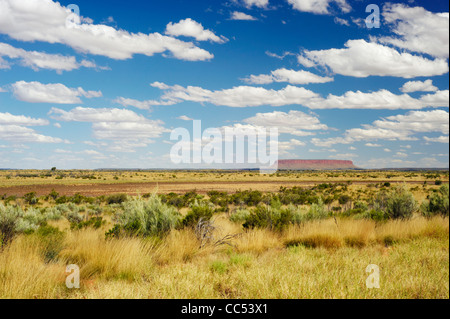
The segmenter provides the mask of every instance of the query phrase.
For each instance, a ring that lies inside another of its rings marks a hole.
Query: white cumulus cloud
[[[388,76],[408,78],[443,75],[449,71],[447,60],[440,58],[431,60],[421,56],[415,55],[405,52],[401,53],[394,49],[377,43],[369,42],[362,40],[348,40],[343,49],[332,49],[311,51],[305,50],[299,57],[299,61],[306,66],[313,64],[329,67],[334,73],[349,76],[363,78],[371,76]]]
[[[431,79],[424,81],[412,81],[406,82],[400,90],[405,93],[420,92],[434,92],[438,91],[438,88],[433,85],[433,82]]]
[[[182,36],[195,38],[198,41],[209,41],[219,43],[224,43],[228,41],[228,39],[222,36],[218,36],[210,30],[205,29],[200,23],[189,18],[180,21],[177,23],[169,23],[166,28],[165,34],[176,37]]]
[[[305,88],[289,85],[280,90],[266,89],[262,87],[240,86],[222,90],[212,91],[199,87],[191,86],[185,87],[178,85],[170,86],[159,82],[155,82],[150,85],[165,91],[158,103],[165,105],[180,103],[184,101],[203,103],[210,103],[216,105],[234,107],[253,107],[267,105],[274,106],[297,105],[302,105],[312,109],[421,109],[427,107],[449,107],[449,91],[447,90],[424,95],[419,98],[414,98],[407,94],[397,95],[387,90],[382,90],[375,92],[367,93],[359,91],[355,92],[349,91],[342,96],[338,96],[331,94],[324,98],[319,95],[319,94]],[[272,75],[266,75],[252,81],[261,83],[269,83],[273,80]]]
[[[45,84],[38,82],[32,82],[18,81],[12,85],[13,95],[19,100],[31,103],[44,103],[67,104],[71,104],[82,103],[80,97],[83,96],[87,98],[92,98],[101,97],[102,93],[99,91],[86,91],[82,88],[69,88],[64,85],[59,83],[51,84]]]
[[[266,8],[269,4],[269,0],[243,0],[244,4],[247,8],[249,8],[253,6],[260,8]]]
[[[9,113],[0,113],[0,140],[8,141],[15,143],[67,143],[67,141],[61,139],[43,135],[30,128],[29,126],[44,126],[49,125],[49,121],[44,119],[37,119],[33,118],[23,115],[13,115]]]
[[[288,3],[292,5],[293,8],[299,11],[312,13],[317,14],[330,14],[330,5],[333,4],[343,12],[346,13],[350,12],[352,9],[350,5],[348,4],[346,0],[288,0]]]
[[[13,115],[9,113],[1,113],[0,111],[0,125],[11,125],[32,126],[42,126],[49,125],[49,121],[45,119],[36,119],[23,115]]]
[[[310,141],[317,146],[330,147],[339,144],[351,144],[360,141],[388,140],[393,141],[411,141],[418,140],[416,135],[422,133],[439,133],[449,135],[449,113],[442,110],[434,110],[432,111],[412,111],[402,115],[391,116],[380,120],[375,121],[370,125],[363,125],[362,128],[355,128],[346,130],[344,136],[325,139],[314,138]],[[443,138],[438,139],[443,141]]]
[[[23,49],[17,48],[5,43],[0,43],[0,57],[7,57],[10,59],[18,59],[22,65],[29,67],[36,71],[43,69],[55,70],[56,72],[61,73],[64,71],[72,71],[81,67],[94,68],[98,68],[96,64],[86,60],[82,60],[81,62],[77,62],[76,58],[72,56],[66,56],[59,54],[50,54],[42,52],[32,51],[27,51]],[[9,68],[9,64],[5,63],[3,68]]]
[[[231,15],[230,19],[233,20],[249,21],[253,21],[257,20],[256,18],[248,14],[241,12],[235,11],[231,13]]]
[[[427,142],[440,143],[448,144],[449,142],[449,135],[445,135],[447,136],[441,136],[433,138],[432,138],[425,136],[424,138]]]
[[[316,116],[299,111],[292,110],[287,113],[275,111],[270,113],[258,113],[254,116],[243,120],[244,123],[267,128],[275,127],[278,128],[279,132],[299,136],[305,136],[314,135],[313,131],[328,130],[328,126],[321,123],[319,119]]]
[[[73,14],[70,10],[56,2],[48,0],[0,0],[0,33],[9,35],[13,39],[30,42],[39,41],[51,43],[58,43],[67,45],[80,52],[104,56],[114,59],[121,60],[129,59],[136,54],[141,54],[149,56],[160,53],[170,52],[173,57],[183,60],[196,61],[209,60],[213,58],[212,54],[207,51],[196,46],[190,42],[186,42],[158,33],[133,33],[102,24],[92,24],[91,21],[81,19],[81,24],[67,23],[69,17]]]
[[[307,106],[313,109],[421,109],[427,107],[449,107],[449,91],[439,91],[435,93],[423,95],[419,98],[414,98],[407,94],[397,95],[387,90],[382,90],[368,93],[359,91],[347,91],[344,95],[338,96],[331,94],[324,99],[316,99],[306,102],[305,106]]]
[[[383,18],[391,28],[395,36],[388,36],[377,38],[379,42],[389,44],[415,52],[423,53],[440,58],[449,58],[449,12],[435,13],[429,11],[421,7],[409,7],[403,4],[397,4],[387,3],[383,9]]]
[[[327,77],[322,77],[307,71],[301,70],[298,71],[282,68],[271,72],[272,73],[268,75],[264,74],[260,75],[251,75],[250,77],[243,79],[246,83],[253,84],[269,84],[275,82],[285,82],[297,85],[315,83],[325,83],[333,81],[333,78]]]
[[[169,131],[164,128],[162,120],[151,120],[130,110],[110,108],[103,108],[99,109],[78,107],[68,111],[56,108],[52,108],[49,114],[53,119],[60,121],[88,122],[92,123],[93,135],[96,139],[103,139],[115,141],[134,141],[146,145],[152,142],[151,139],[160,137],[165,132]]]
[[[270,90],[259,87],[241,86],[223,90],[213,91],[193,86],[183,87],[178,85],[170,86],[158,82],[151,85],[166,91],[162,97],[162,101],[175,101],[179,103],[185,101],[204,103],[233,107],[253,107],[265,105],[278,106],[293,104],[303,104],[315,98],[319,98],[318,94],[304,88],[287,85],[284,89],[278,90]]]

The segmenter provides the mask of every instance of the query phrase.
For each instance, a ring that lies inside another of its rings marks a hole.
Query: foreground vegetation
[[[414,193],[416,186],[382,184],[365,188],[366,192],[353,192],[347,183],[324,184],[311,187],[280,188],[275,194],[249,190],[232,193],[213,191],[201,196],[194,191],[183,194],[145,194],[139,197],[122,194],[94,197],[80,195],[60,196],[56,191],[44,196],[29,193],[22,197],[3,196],[0,208],[0,298],[449,298],[449,216],[448,183],[426,188],[423,200],[418,200]],[[66,265],[77,264],[81,271],[81,289],[68,289],[65,284]],[[381,270],[381,289],[367,289],[365,269],[370,264],[377,264]]]

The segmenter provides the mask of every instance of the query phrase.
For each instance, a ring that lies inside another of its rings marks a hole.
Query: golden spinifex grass
[[[215,218],[217,236],[242,233],[227,245],[201,247],[193,232],[189,230],[175,230],[162,240],[154,240],[138,238],[105,239],[104,229],[95,230],[89,229],[74,231],[67,230],[56,257],[49,261],[45,259],[46,246],[38,235],[20,235],[0,253],[0,298],[7,298],[449,298],[449,218],[437,217],[430,219],[419,217],[404,221],[390,221],[380,224],[368,220],[332,219],[307,223],[300,226],[292,226],[280,234],[262,229],[243,232],[240,226],[232,223],[223,215]],[[66,276],[65,271],[67,264],[77,264],[81,271],[81,289],[68,289],[65,285]],[[370,263],[380,266],[380,289],[367,289],[366,284],[366,268]]]

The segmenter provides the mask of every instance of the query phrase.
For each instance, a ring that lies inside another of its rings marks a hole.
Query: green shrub
[[[345,210],[346,209],[349,209],[351,206],[351,202],[352,198],[348,195],[341,195],[338,199],[340,205],[342,206],[346,206]]]
[[[394,237],[390,235],[386,236],[382,239],[383,244],[387,247],[394,246],[392,245],[396,244],[396,241]]]
[[[312,204],[308,212],[305,217],[308,220],[317,220],[324,219],[330,216],[321,198],[319,198],[318,203]]]
[[[369,209],[367,204],[364,202],[359,201],[354,203],[353,208],[362,211],[360,212],[364,212],[368,210]]]
[[[212,272],[216,272],[220,274],[223,274],[227,272],[228,270],[228,266],[225,262],[221,261],[214,261],[213,263],[212,261],[210,268]]]
[[[216,205],[223,206],[221,207],[228,205],[229,200],[227,192],[212,191],[208,191],[207,194],[211,202],[215,204]]]
[[[341,212],[342,210],[342,208],[338,206],[336,207],[332,207],[331,211],[332,210],[334,212]]]
[[[385,221],[390,218],[389,217],[385,212],[379,210],[374,210],[374,209],[367,211],[367,212],[360,215],[362,218],[369,219],[379,222]],[[357,217],[356,215],[355,217]]]
[[[119,214],[118,222],[111,231],[107,232],[111,237],[118,237],[122,235],[133,236],[143,236],[147,237],[151,236],[162,237],[169,233],[179,222],[181,216],[177,209],[162,203],[161,198],[155,194],[152,194],[147,200],[137,199],[127,201],[122,204],[124,212],[120,216]]]
[[[286,208],[281,209],[287,214],[288,214],[290,219],[288,224],[301,224],[307,221],[307,217],[308,211],[306,211],[300,206],[298,206],[291,204]]]
[[[236,192],[235,194],[231,195],[231,197],[230,201],[236,205],[239,205],[256,206],[263,201],[263,193],[259,191],[246,190],[244,191]]]
[[[81,223],[84,219],[84,217],[83,216],[79,214],[78,210],[70,210],[66,215],[67,220],[72,224],[76,224]]]
[[[383,212],[387,218],[392,219],[404,219],[411,218],[413,214],[418,208],[416,200],[414,198],[413,194],[409,191],[405,185],[393,187],[389,192],[381,191],[383,192],[378,193],[373,205],[373,210],[379,212]]]
[[[161,198],[162,202],[172,206],[174,206],[178,208],[181,208],[186,206],[185,198],[177,194],[172,192],[172,193],[161,195]],[[144,198],[148,198],[152,195],[151,194],[148,194],[144,195]]]
[[[203,196],[198,194],[197,194],[196,190],[194,190],[189,192],[188,192],[183,195],[183,199],[186,207],[190,205],[193,205],[198,201],[203,199]]]
[[[84,196],[78,193],[77,193],[68,200],[73,203],[78,205],[82,203],[92,203],[94,199],[89,197]]]
[[[116,195],[111,195],[106,198],[106,203],[110,205],[113,204],[121,204],[127,200],[127,195],[125,194],[114,194]]]
[[[235,223],[242,223],[246,221],[250,214],[250,211],[246,209],[239,209],[234,212],[234,213],[230,215],[230,221],[234,222]]]
[[[393,188],[388,197],[387,201],[386,212],[390,219],[402,219],[411,218],[413,214],[417,209],[417,203],[412,193],[404,186],[398,186]]]
[[[67,196],[63,195],[64,196],[59,197],[56,199],[55,200],[56,204],[64,204],[68,202],[69,202],[69,198]]]
[[[57,192],[53,189],[52,191],[48,196],[54,200],[55,200],[59,197],[59,193]]]
[[[63,245],[65,234],[57,228],[47,225],[46,225],[39,228],[36,232],[36,236],[38,236],[40,244],[42,245],[42,255],[46,264],[52,262],[57,261],[59,253],[63,249]]]
[[[39,200],[36,196],[36,192],[31,192],[29,193],[28,193],[23,196],[25,203],[29,204],[30,205],[34,205],[38,204]]]
[[[71,229],[74,230],[79,230],[85,228],[91,227],[95,229],[99,229],[103,224],[103,218],[101,217],[91,217],[91,218],[84,220],[83,220],[79,222],[75,222],[71,223]]]
[[[6,197],[6,194],[4,197],[4,204],[7,205],[12,201],[16,201],[17,200],[17,196],[15,195],[13,195]]]
[[[266,228],[275,231],[280,231],[293,222],[293,218],[292,212],[288,209],[280,210],[282,209],[273,208],[264,204],[260,204],[250,214],[243,225],[244,229],[262,228]]]
[[[121,225],[117,224],[115,224],[112,229],[111,229],[105,233],[106,238],[120,238],[123,231],[123,227]]]
[[[369,209],[367,204],[363,202],[357,201],[353,206],[353,208],[342,213],[341,215],[347,217],[354,216],[363,215],[367,213]]]
[[[9,206],[5,206],[0,203],[0,248],[10,243],[17,234],[22,233],[28,234],[38,230],[40,226],[46,225],[47,218],[42,212],[34,208],[30,208],[24,211],[19,207]]]
[[[307,203],[312,203],[311,200],[318,199],[314,196],[312,196],[313,192],[311,189],[305,189],[298,187],[294,187],[289,189],[284,187],[281,187],[279,197],[280,195],[280,201],[285,205],[293,204],[294,205],[303,205]]]
[[[23,215],[23,211],[17,207],[8,206],[6,207],[0,204],[0,248],[7,245],[14,237],[17,233],[17,225],[19,218]]]
[[[50,220],[52,215],[56,216],[60,215],[63,216],[67,216],[68,213],[72,211],[74,211],[78,212],[79,210],[78,206],[72,203],[68,203],[70,204],[59,204],[47,210],[47,215],[50,216]],[[59,218],[55,218],[56,221]]]
[[[190,210],[184,218],[182,219],[181,224],[182,227],[196,227],[201,218],[203,221],[207,221],[211,219],[214,213],[214,207],[211,205],[207,205],[209,204],[195,202],[192,206]]]
[[[439,215],[444,216],[449,216],[449,184],[442,186],[437,193],[433,193],[429,198],[428,202],[424,202],[421,206],[421,211],[424,216],[429,217]]]
[[[32,208],[28,208],[22,215],[19,219],[17,224],[17,228],[18,232],[29,233],[36,231],[41,225],[45,225],[47,221],[47,219],[45,215],[39,210]]]

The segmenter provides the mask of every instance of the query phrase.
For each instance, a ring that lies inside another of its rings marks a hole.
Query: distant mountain
[[[285,170],[332,170],[353,169],[359,169],[353,163],[352,161],[346,160],[278,160],[278,169]]]

